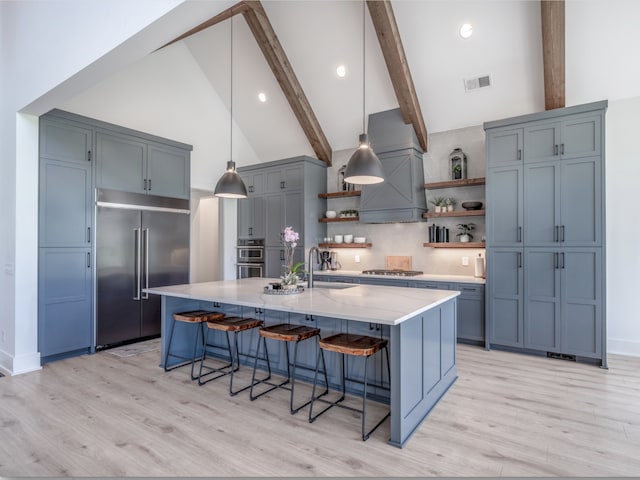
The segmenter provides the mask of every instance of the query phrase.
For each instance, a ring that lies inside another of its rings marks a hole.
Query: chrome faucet
[[[314,282],[313,273],[313,253],[316,252],[316,263],[320,264],[319,251],[318,247],[315,246],[310,248],[309,252],[308,261],[309,268],[308,273],[308,288],[313,288],[313,280]]]

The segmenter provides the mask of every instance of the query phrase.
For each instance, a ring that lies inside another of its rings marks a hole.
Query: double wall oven
[[[264,254],[264,239],[248,239],[239,238],[237,246],[237,255],[236,270],[238,279],[264,276],[265,259]]]

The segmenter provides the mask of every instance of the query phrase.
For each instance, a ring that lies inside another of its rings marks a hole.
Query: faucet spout
[[[309,252],[308,261],[308,288],[313,288],[313,283],[314,279],[313,272],[313,253],[316,252],[316,263],[318,264],[320,263],[319,254],[319,248],[315,246],[310,248]]]

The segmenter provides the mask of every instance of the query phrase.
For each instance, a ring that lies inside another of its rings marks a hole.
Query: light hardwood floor
[[[463,476],[640,476],[640,359],[610,355],[608,371],[594,366],[458,345],[459,378],[403,450],[387,445],[388,421],[366,442],[360,441],[358,416],[348,411],[334,409],[309,425],[305,410],[294,416],[288,414],[288,391],[276,391],[251,403],[247,391],[231,399],[226,378],[200,387],[188,380],[186,368],[164,373],[158,366],[158,351],[121,359],[105,352],[52,363],[37,372],[0,379],[0,476]]]

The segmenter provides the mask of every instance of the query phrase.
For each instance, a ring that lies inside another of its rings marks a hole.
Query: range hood
[[[360,223],[380,223],[417,222],[422,220],[422,213],[427,211],[426,197],[424,188],[423,153],[413,127],[404,123],[400,108],[369,115],[368,132],[370,144],[382,163],[385,176],[385,182],[378,184],[362,186],[359,216]]]

